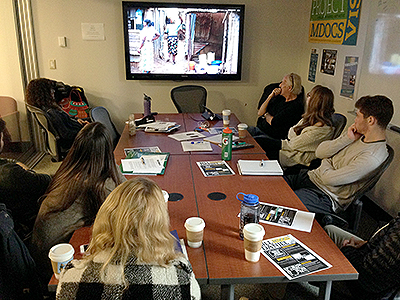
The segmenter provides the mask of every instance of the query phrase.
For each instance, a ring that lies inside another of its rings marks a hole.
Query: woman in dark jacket
[[[54,130],[61,138],[60,143],[61,148],[65,150],[70,149],[75,138],[78,133],[88,122],[81,119],[75,119],[62,110],[61,106],[57,103],[54,96],[55,92],[55,86],[56,82],[52,80],[44,78],[32,79],[27,87],[26,96],[26,102],[30,105],[37,107],[44,111]]]

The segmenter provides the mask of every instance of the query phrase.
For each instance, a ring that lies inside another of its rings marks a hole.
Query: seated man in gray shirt
[[[31,170],[21,163],[17,163],[12,160],[0,158],[0,202],[5,204],[10,211],[15,223],[15,230],[23,241],[32,230],[36,216],[40,207],[38,200],[45,192],[51,180],[51,176],[44,174],[38,174]],[[3,133],[6,128],[6,123],[0,117],[0,153],[1,153],[4,145],[3,138]]]
[[[330,213],[345,210],[354,199],[356,192],[361,189],[372,175],[374,170],[380,166],[388,156],[385,132],[394,112],[392,101],[384,96],[378,95],[376,96],[366,96],[359,99],[355,105],[357,115],[354,122],[343,135],[334,140],[321,142],[316,151],[316,156],[322,159],[320,167],[312,171],[302,170],[298,175],[289,175],[284,178],[309,211],[317,213]]]

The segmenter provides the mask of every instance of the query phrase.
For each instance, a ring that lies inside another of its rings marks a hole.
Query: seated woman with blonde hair
[[[200,289],[189,262],[185,259],[181,253],[175,251],[175,239],[169,230],[170,226],[167,208],[162,192],[156,183],[149,179],[140,177],[125,182],[116,188],[107,198],[100,208],[94,223],[92,237],[88,250],[89,255],[80,260],[72,260],[62,272],[57,289],[57,299],[160,299],[200,299]]]
[[[264,144],[262,139],[265,137],[269,139],[275,139],[279,140],[287,138],[289,128],[295,125],[300,120],[302,115],[304,112],[304,90],[301,84],[301,77],[293,72],[284,76],[281,83],[271,84],[264,88],[264,92],[259,102],[257,125],[256,127],[250,126],[248,129],[249,132],[264,149],[264,145],[268,146],[268,143]]]

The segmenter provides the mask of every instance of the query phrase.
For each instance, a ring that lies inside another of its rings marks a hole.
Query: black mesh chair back
[[[109,113],[105,107],[99,106],[95,107],[90,110],[90,117],[93,122],[99,122],[105,125],[105,127],[109,130],[113,144],[114,148],[115,148],[118,143],[120,136],[120,135],[116,129],[116,128],[110,117]]]
[[[272,92],[275,88],[279,88],[280,84],[280,82],[276,83],[272,83],[268,85],[265,87],[262,95],[258,103],[257,109],[259,109],[261,106]],[[305,90],[303,86],[302,87],[300,94],[299,93],[298,98],[302,99],[303,103],[305,103]]]
[[[176,87],[171,90],[171,98],[176,108],[179,113],[203,113],[205,110],[204,106],[206,106],[207,94],[207,90],[203,86],[193,85],[184,85]]]
[[[343,115],[339,113],[334,113],[332,119],[333,120],[334,132],[332,138],[333,139],[335,139],[340,136],[343,131],[343,130],[345,127],[347,122],[347,118]]]

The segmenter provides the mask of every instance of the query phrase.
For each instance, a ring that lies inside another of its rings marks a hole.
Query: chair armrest
[[[316,214],[316,219],[319,220],[317,219],[321,220],[319,222],[322,227],[324,227],[327,225],[334,225],[342,229],[347,229],[349,226],[348,222],[344,219],[334,214]]]

